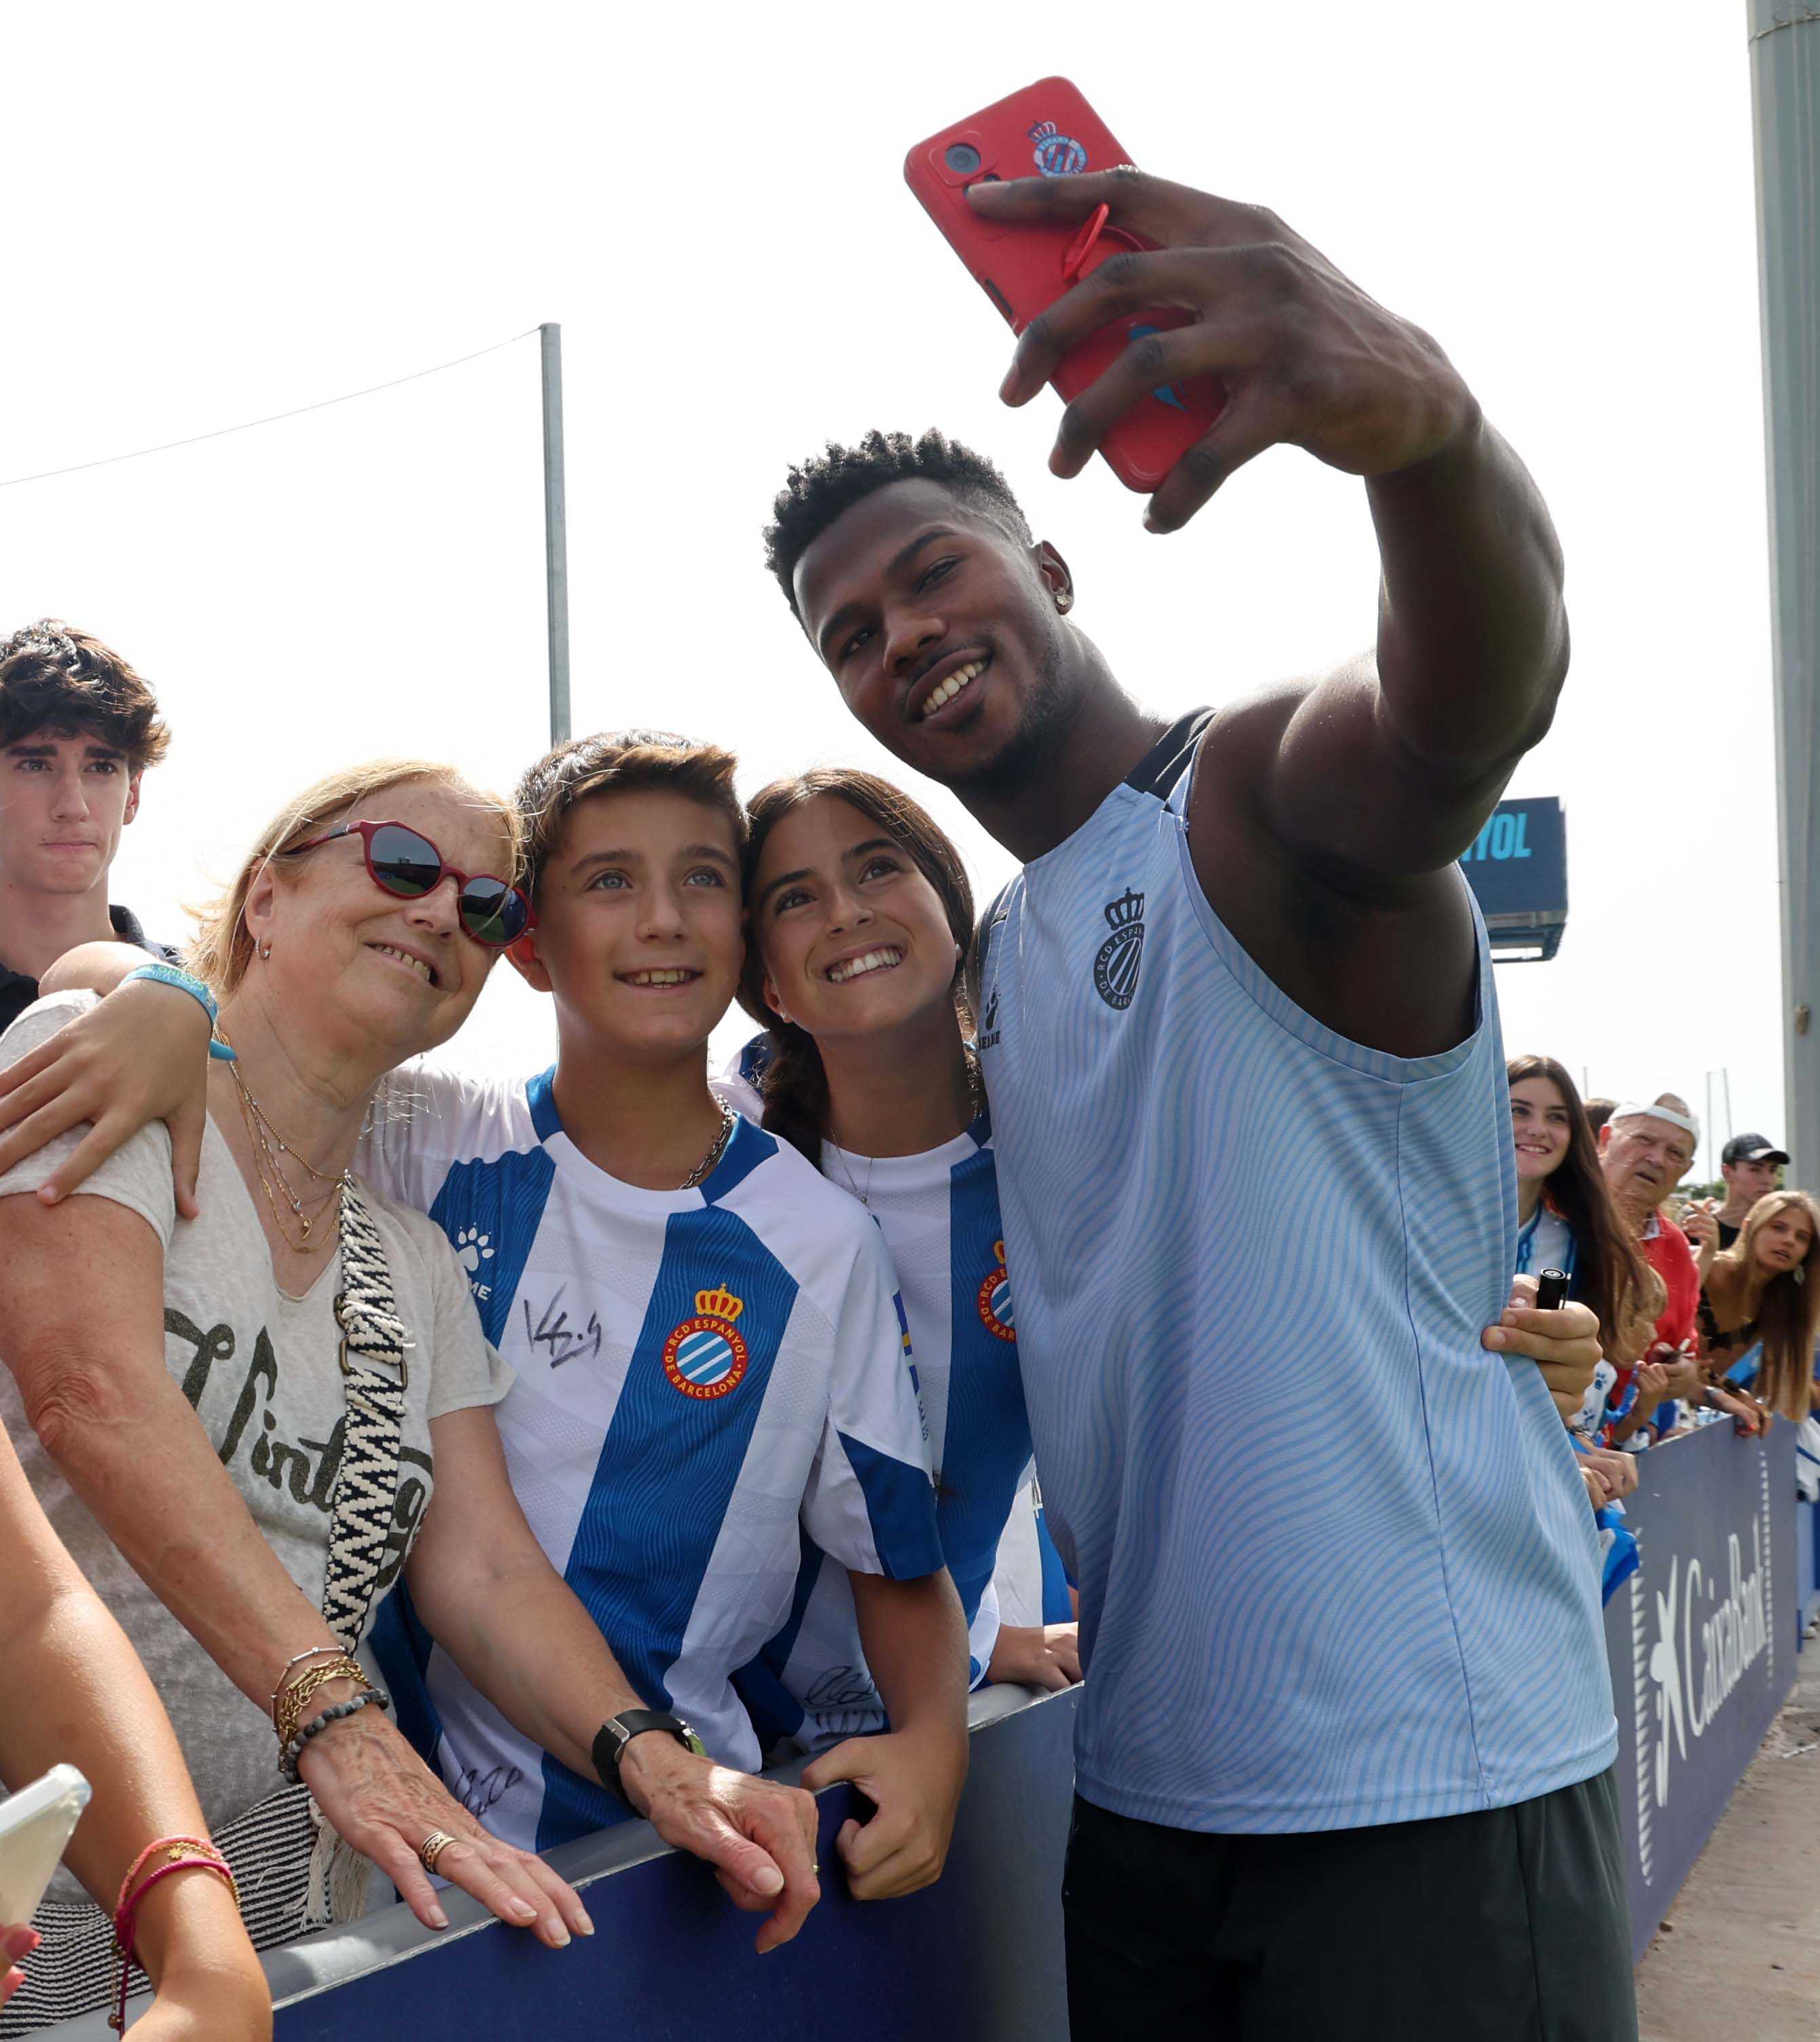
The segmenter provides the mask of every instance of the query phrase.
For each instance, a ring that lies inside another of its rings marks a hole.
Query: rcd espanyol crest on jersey
[[[1027,137],[1036,145],[1034,160],[1040,173],[1046,178],[1078,174],[1087,168],[1088,151],[1080,142],[1060,132],[1053,121],[1042,121],[1031,127]]]
[[[1137,988],[1143,946],[1145,895],[1129,889],[1122,897],[1106,904],[1103,911],[1112,932],[1097,953],[1094,966],[1094,985],[1102,1000],[1117,1011],[1130,1008]]]
[[[1002,1340],[1014,1343],[1016,1338],[1011,1290],[1005,1262],[1005,1246],[1002,1238],[993,1244],[997,1267],[988,1275],[981,1285],[976,1300],[980,1317],[989,1332]]]
[[[678,1325],[667,1337],[662,1352],[662,1365],[671,1385],[683,1394],[699,1401],[722,1398],[736,1387],[748,1369],[749,1352],[734,1323],[744,1309],[744,1301],[724,1287],[696,1292],[697,1315]]]

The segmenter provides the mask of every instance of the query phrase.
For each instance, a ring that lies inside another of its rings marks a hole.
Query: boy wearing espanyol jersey
[[[496,1083],[415,1069],[378,1119],[362,1170],[440,1222],[465,1264],[486,1331],[518,1376],[498,1416],[514,1489],[543,1547],[599,1623],[625,1673],[675,1735],[686,1728],[724,1765],[756,1770],[760,1745],[732,1677],[786,1620],[805,1535],[846,1568],[894,1730],[854,1761],[830,1752],[805,1785],[863,1775],[878,1814],[840,1837],[853,1891],[865,1899],[910,1891],[938,1876],[965,1769],[964,1632],[937,1534],[923,1424],[889,1256],[870,1222],[790,1148],[721,1105],[705,1083],[706,1041],[736,985],[743,952],[740,858],[744,828],[728,753],[648,732],[579,740],[548,755],[520,784],[537,923],[513,962],[556,1003],[560,1049],[555,1069],[528,1082]],[[625,1814],[601,1780],[578,1776],[518,1734],[422,1634],[400,1597],[381,1654],[405,1726],[495,1830],[542,1850]]]
[[[1567,665],[1558,548],[1535,488],[1433,342],[1367,298],[1272,216],[1127,171],[974,184],[968,201],[1004,223],[1107,221],[1136,240],[1026,330],[1005,391],[1032,396],[1070,346],[1115,317],[1156,302],[1187,308],[1187,323],[1134,343],[1067,411],[1053,465],[1073,473],[1122,414],[1183,377],[1218,377],[1225,408],[1151,500],[1153,530],[1183,525],[1235,467],[1281,440],[1365,479],[1383,565],[1377,660],[1174,722],[1139,709],[1071,617],[1076,587],[989,464],[932,434],[834,449],[791,474],[768,536],[772,569],[849,707],[894,755],[953,789],[1024,867],[986,917],[983,1047],[1027,1398],[1050,1524],[1080,1587],[1086,1683],[1078,1721],[1076,1816],[1064,1894],[1075,2042],[1187,2034],[1296,2042],[1446,2033],[1478,2042],[1609,2042],[1635,2032],[1596,1543],[1574,1457],[1543,1377],[1512,1356],[1519,1327],[1547,1344],[1591,1315],[1504,1312],[1516,1233],[1508,1106],[1488,943],[1455,861],[1548,721]],[[1317,1480],[1283,1481],[1277,1450],[1284,1412],[1313,1400],[1348,1409]],[[1553,1394],[1577,1404],[1585,1359]]]

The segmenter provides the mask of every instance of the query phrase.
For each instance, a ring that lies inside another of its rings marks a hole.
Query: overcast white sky
[[[1576,655],[1561,717],[1511,791],[1559,795],[1568,809],[1572,915],[1556,962],[1500,969],[1508,1044],[1553,1053],[1605,1092],[1685,1092],[1703,1111],[1707,1072],[1730,1071],[1730,1127],[1783,1133],[1773,774],[1756,250],[1745,8],[1605,9],[1547,0],[1517,12],[1408,0],[1355,4],[923,10],[812,6],[649,11],[568,5],[0,5],[7,193],[0,480],[223,426],[411,372],[555,319],[564,327],[575,727],[652,721],[720,738],[740,751],[748,787],[815,759],[892,767],[851,724],[759,564],[759,529],[786,464],[828,437],[935,423],[994,453],[1076,574],[1079,620],[1147,703],[1172,711],[1345,657],[1370,637],[1376,568],[1361,486],[1283,451],[1245,470],[1183,535],[1159,540],[1103,465],[1065,485],[1046,472],[1055,402],[1008,413],[995,400],[1011,338],[901,184],[905,147],[946,122],[1051,71],[1072,76],[1141,164],[1276,209],[1379,298],[1434,331],[1541,480],[1566,548]],[[280,425],[0,493],[0,627],[59,614],[115,642],[157,684],[178,739],[125,844],[117,893],[166,933],[286,794],[328,767],[386,750],[442,755],[502,785],[543,747],[546,725],[537,342],[530,338],[451,373]],[[502,969],[456,1051],[486,1067],[541,1068],[552,1038],[542,1005]],[[1010,865],[946,795],[919,786],[990,891]]]

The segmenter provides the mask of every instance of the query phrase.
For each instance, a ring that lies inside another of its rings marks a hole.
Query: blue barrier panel
[[[1816,1541],[1816,1505],[1799,1498],[1795,1504],[1798,1626],[1803,1644],[1808,1625],[1820,1612],[1820,1541]]]
[[[850,1788],[830,1788],[818,1797],[824,1897],[795,1941],[760,1959],[752,1948],[759,1918],[737,1913],[701,1864],[666,1850],[645,1823],[628,1824],[550,1853],[555,1868],[583,1891],[598,1933],[557,1952],[494,1922],[460,1893],[445,1894],[452,1928],[434,1935],[398,1906],[273,1951],[265,1960],[277,2004],[276,2042],[349,2042],[349,2037],[420,2036],[518,2042],[1004,2042],[1004,2037],[1067,2035],[1059,1887],[1072,1800],[1075,1691],[1035,1697],[1023,1689],[996,1688],[975,1697],[971,1769],[943,1879],[904,1899],[861,1904],[847,1897],[833,1838],[856,1805]],[[111,2035],[100,2012],[45,2032],[65,2042],[98,2042]]]
[[[1795,1678],[1795,1427],[1778,1421],[1765,1439],[1740,1439],[1728,1424],[1717,1424],[1646,1452],[1639,1461],[1639,1491],[1624,1506],[1641,1547],[1642,1566],[1608,1604],[1604,1617],[1620,1738],[1619,1780],[1627,1834],[1628,1893],[1635,1954],[1640,1959]]]

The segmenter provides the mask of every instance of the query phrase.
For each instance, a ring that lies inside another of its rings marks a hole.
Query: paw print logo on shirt
[[[493,1259],[495,1252],[490,1244],[490,1237],[473,1226],[458,1230],[455,1242],[457,1259],[472,1279],[484,1262]]]

